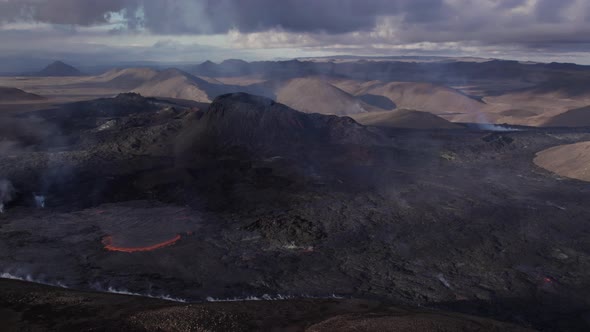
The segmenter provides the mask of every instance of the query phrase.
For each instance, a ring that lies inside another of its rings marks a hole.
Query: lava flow
[[[174,238],[150,246],[140,247],[117,247],[112,244],[112,236],[107,236],[103,238],[102,242],[106,250],[113,251],[124,252],[128,253],[139,252],[151,251],[166,247],[174,244],[181,239],[181,236],[177,234]]]

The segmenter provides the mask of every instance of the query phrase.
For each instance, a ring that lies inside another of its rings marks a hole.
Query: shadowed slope
[[[351,117],[361,124],[365,125],[382,127],[399,128],[426,129],[457,129],[462,127],[460,126],[430,113],[404,109],[390,111],[369,113],[353,115]]]
[[[0,87],[0,102],[28,101],[44,100],[45,98],[41,96],[34,94],[26,92],[22,90],[16,88],[6,87]]]
[[[579,108],[570,110],[552,117],[542,124],[542,126],[549,127],[590,127],[590,106]]]

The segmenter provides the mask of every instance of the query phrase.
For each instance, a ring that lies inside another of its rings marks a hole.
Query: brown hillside
[[[586,181],[590,181],[590,142],[582,142],[578,143],[558,146],[547,149],[537,153],[534,163],[543,168],[562,176]]]
[[[369,105],[355,97],[344,91],[319,78],[298,78],[289,81],[278,89],[276,93],[276,97],[277,101],[302,112],[341,115],[348,115],[378,111],[382,111],[382,109]]]

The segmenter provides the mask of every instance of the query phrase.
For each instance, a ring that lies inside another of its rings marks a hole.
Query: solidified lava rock
[[[63,129],[68,130],[76,130],[94,128],[98,118],[107,118],[122,117],[134,114],[143,113],[150,113],[162,108],[154,98],[145,98],[138,94],[134,93],[123,93],[114,98],[104,98],[88,101],[84,101],[66,104],[56,109],[37,111],[32,114],[50,121],[58,125]]]
[[[501,148],[510,144],[514,142],[514,139],[510,137],[493,133],[482,138],[483,141],[493,144],[499,148]]]
[[[283,245],[295,245],[299,246],[312,244],[326,237],[327,235],[318,224],[297,216],[288,216],[276,217],[270,216],[265,218],[261,218],[247,227],[246,230],[260,232],[263,236],[272,241],[277,242]]]

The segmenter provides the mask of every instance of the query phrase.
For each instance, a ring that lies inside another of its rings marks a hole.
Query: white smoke
[[[278,294],[274,296],[267,294],[260,296],[235,297],[233,298],[220,298],[208,297],[205,299],[209,302],[231,302],[254,301],[277,301],[297,299],[343,299],[343,297],[333,294],[329,296],[319,296],[300,295],[302,296],[284,295]]]
[[[127,290],[123,289],[117,289],[112,287],[108,287],[107,292],[115,294],[126,295],[153,298],[176,302],[186,303],[187,301],[186,300],[181,298],[173,297],[167,294],[160,295],[146,294],[131,292]]]
[[[499,125],[487,123],[479,123],[478,122],[477,127],[482,130],[500,132],[508,132],[521,131],[521,129],[518,129],[503,125]]]
[[[13,200],[15,194],[15,190],[12,184],[9,180],[4,179],[0,179],[0,213],[4,213],[4,210],[5,204]]]
[[[59,281],[49,281],[41,277],[35,277],[29,274],[23,274],[16,272],[0,272],[0,279],[9,279],[14,280],[25,281],[40,284],[57,287],[64,288],[69,288],[65,284]]]
[[[452,288],[451,285],[442,273],[438,273],[440,274],[437,274],[437,278],[445,287],[450,289]]]
[[[96,291],[112,293],[114,294],[125,295],[143,297],[158,299],[175,302],[185,303],[188,301],[182,298],[174,297],[168,294],[162,294],[144,293],[132,292],[126,289],[122,288],[117,288],[110,286],[104,287],[97,283],[94,284],[90,287]]]
[[[514,128],[505,124],[501,125],[493,124],[488,117],[485,112],[475,110],[476,119],[476,123],[474,123],[475,127],[476,127],[480,130],[488,131],[501,132],[508,132],[521,131],[521,129]]]

